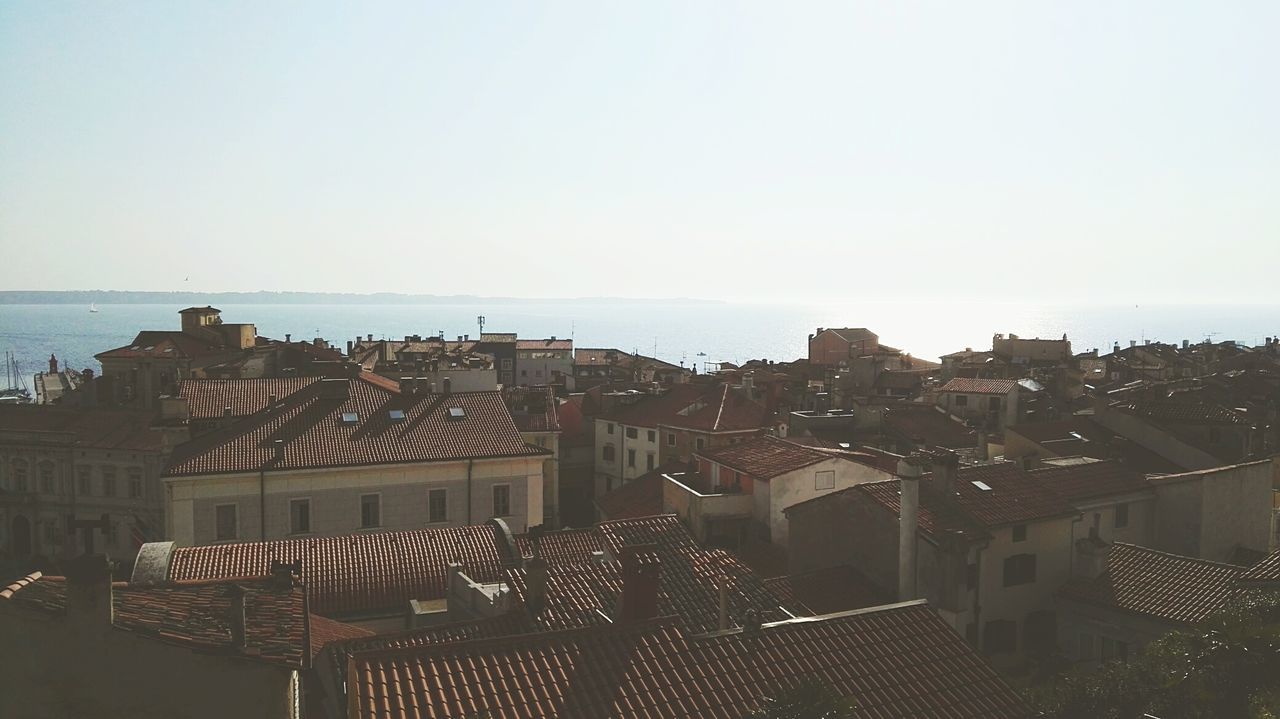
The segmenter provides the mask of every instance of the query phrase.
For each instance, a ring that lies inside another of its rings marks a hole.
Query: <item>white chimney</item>
[[[899,557],[898,577],[899,581],[898,597],[899,601],[909,601],[917,598],[918,520],[920,491],[919,487],[922,471],[920,459],[913,455],[903,458],[898,462],[897,473],[900,479]]]

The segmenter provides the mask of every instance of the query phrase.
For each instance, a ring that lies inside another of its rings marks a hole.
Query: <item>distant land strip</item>
[[[724,304],[719,300],[680,298],[645,299],[613,297],[549,298],[492,297],[475,295],[439,295],[388,293],[271,292],[167,292],[102,290],[42,291],[0,290],[0,305],[101,304],[186,304],[190,305],[225,304],[268,304],[291,305],[322,304],[412,305],[419,304],[534,303],[558,303],[582,301],[623,304],[636,303],[667,304]]]

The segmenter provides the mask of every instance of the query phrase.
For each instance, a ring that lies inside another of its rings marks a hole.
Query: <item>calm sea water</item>
[[[740,362],[753,358],[788,360],[806,355],[807,335],[820,326],[865,326],[877,332],[883,342],[931,359],[958,349],[989,347],[993,332],[1045,337],[1068,335],[1077,351],[1146,339],[1169,341],[1212,339],[1261,344],[1263,337],[1280,335],[1280,306],[1168,306],[1066,306],[949,302],[867,302],[831,305],[564,302],[546,303],[488,303],[409,305],[221,305],[224,322],[254,322],[260,334],[282,339],[288,333],[296,339],[322,336],[340,347],[359,334],[393,338],[411,334],[478,335],[476,317],[484,314],[488,331],[514,331],[525,337],[573,337],[578,347],[615,347],[689,365],[712,361]],[[99,368],[92,355],[128,343],[140,329],[178,329],[180,305],[100,305],[98,314],[74,305],[0,305],[0,349],[15,350],[21,370],[28,375],[44,368],[51,352],[73,368]]]

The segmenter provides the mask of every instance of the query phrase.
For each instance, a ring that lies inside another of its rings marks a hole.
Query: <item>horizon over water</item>
[[[879,335],[882,343],[930,360],[964,348],[989,349],[993,333],[1048,338],[1068,336],[1076,353],[1095,348],[1106,354],[1114,342],[1126,347],[1129,341],[1233,340],[1256,346],[1266,337],[1280,335],[1280,305],[1075,305],[974,301],[841,301],[828,304],[627,302],[593,304],[573,301],[479,302],[412,305],[220,304],[224,322],[256,324],[259,335],[280,339],[290,333],[296,341],[321,336],[343,351],[346,340],[371,333],[377,338],[400,338],[408,334],[479,335],[476,316],[485,315],[487,332],[517,332],[522,338],[573,337],[576,347],[614,347],[704,369],[703,363],[766,358],[784,362],[807,356],[807,337],[818,327],[867,327]],[[178,330],[180,304],[102,304],[97,314],[80,305],[43,305],[0,305],[0,349],[14,351],[25,378],[45,369],[50,353],[57,355],[63,367],[100,369],[93,354],[128,344],[139,330]]]

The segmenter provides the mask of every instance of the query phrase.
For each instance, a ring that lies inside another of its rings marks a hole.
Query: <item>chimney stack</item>
[[[349,357],[353,354],[354,344],[351,340],[347,340],[346,345],[347,349],[346,353]]]
[[[273,441],[275,463],[279,464],[283,462],[285,458],[285,443],[283,439],[278,438]]]
[[[548,570],[546,561],[535,551],[535,555],[525,560],[526,580],[526,606],[534,617],[540,616],[545,606],[546,601]]]
[[[1076,577],[1086,579],[1095,579],[1107,570],[1110,550],[1112,545],[1100,538],[1097,527],[1090,527],[1088,537],[1075,541],[1076,554],[1072,574]]]
[[[100,635],[111,629],[113,623],[112,566],[104,554],[86,554],[64,562],[64,572],[66,579],[67,618],[79,634]]]
[[[442,393],[446,395],[451,394],[451,379],[448,377],[444,377],[442,380]]]
[[[933,473],[936,488],[939,494],[947,500],[953,499],[957,491],[956,487],[959,458],[955,452],[950,450],[942,450],[934,454]]]
[[[246,589],[235,583],[226,586],[225,594],[230,600],[227,619],[229,627],[231,644],[235,648],[243,650],[246,646]]]
[[[617,619],[620,623],[631,624],[647,621],[657,616],[657,599],[659,584],[659,565],[655,562],[641,564],[641,553],[650,553],[656,550],[657,544],[637,544],[624,546],[620,552],[623,580],[623,587],[617,611]]]
[[[898,578],[899,582],[898,597],[899,601],[909,601],[917,598],[917,584],[916,577],[917,569],[919,490],[920,479],[923,473],[920,458],[916,455],[910,455],[899,460],[897,470],[900,482],[899,557]]]

